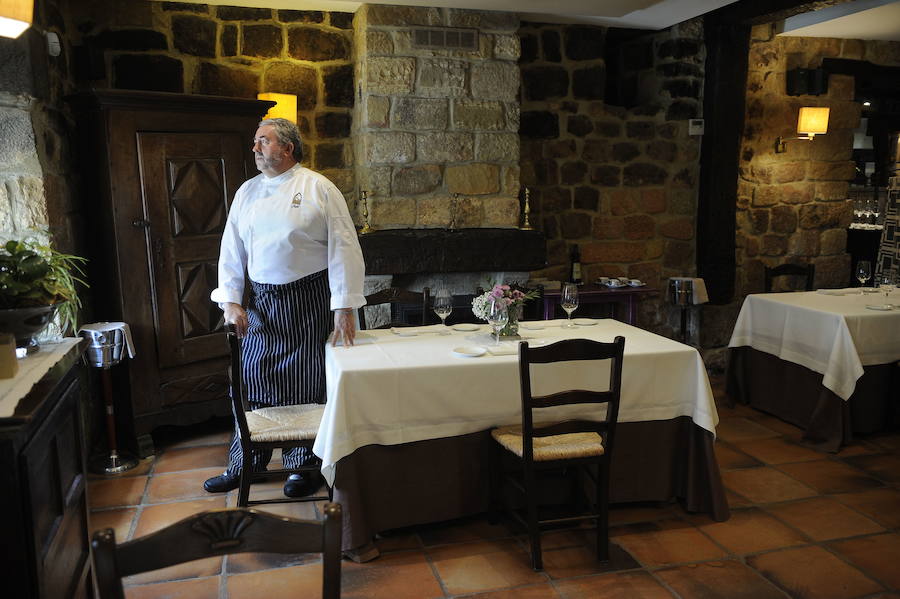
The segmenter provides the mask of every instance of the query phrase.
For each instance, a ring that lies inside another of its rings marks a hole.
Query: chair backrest
[[[198,513],[143,537],[116,545],[114,529],[109,528],[95,532],[91,542],[94,578],[97,594],[100,599],[125,599],[121,578],[198,559],[236,553],[257,552],[290,554],[323,553],[323,599],[337,599],[340,595],[342,511],[339,503],[327,503],[324,507],[324,521],[313,521],[294,519],[246,508],[221,509]]]
[[[394,287],[390,287],[366,296],[366,306],[374,306],[384,304],[390,304],[390,322],[377,328],[389,328],[393,326],[421,326],[426,324],[430,308],[430,290],[427,286],[422,292],[416,292]],[[374,328],[367,326],[364,307],[358,310],[361,329]]]
[[[764,271],[765,280],[764,287],[766,293],[771,292],[773,287],[773,278],[781,276],[800,276],[805,277],[805,291],[814,291],[815,265],[811,263],[807,264],[784,264],[774,267],[765,266]]]
[[[621,392],[621,377],[625,338],[618,335],[612,343],[606,343],[583,339],[572,339],[560,341],[543,347],[531,347],[524,341],[519,343],[519,362],[522,406],[523,458],[528,465],[532,459],[533,437],[582,432],[595,432],[603,436],[605,455],[609,456],[613,446]],[[533,396],[531,386],[531,364],[542,364],[586,360],[610,360],[609,383],[607,391],[567,390],[544,396]],[[605,421],[572,420],[534,428],[534,410],[556,406],[585,403],[606,404],[607,409]]]

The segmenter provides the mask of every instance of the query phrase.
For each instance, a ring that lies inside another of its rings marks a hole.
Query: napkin
[[[845,289],[818,289],[816,293],[824,295],[828,295],[841,296],[845,295],[858,294],[860,290],[853,288],[849,288]]]
[[[433,325],[421,327],[392,327],[391,331],[393,334],[409,336],[432,333],[437,333],[446,328],[448,328],[441,324]]]

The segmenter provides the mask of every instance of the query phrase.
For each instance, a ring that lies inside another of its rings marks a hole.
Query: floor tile
[[[757,424],[782,435],[786,438],[793,441],[799,441],[803,435],[803,430],[799,427],[766,413],[756,409],[750,408],[751,413],[745,417],[756,424]]]
[[[895,483],[900,482],[900,455],[884,454],[860,456],[846,458],[846,462],[863,470],[875,477],[887,482]]]
[[[776,517],[801,531],[815,541],[821,541],[880,532],[884,530],[879,524],[830,497],[816,497],[808,499],[765,507],[767,511]]]
[[[816,494],[813,489],[782,473],[769,467],[747,469],[730,471],[721,473],[724,485],[754,503],[769,503],[789,500],[812,496]]]
[[[836,456],[841,459],[861,455],[869,455],[873,454],[884,453],[884,448],[866,440],[855,439],[848,444],[842,447]]]
[[[721,419],[716,428],[716,433],[717,437],[727,442],[732,443],[757,439],[769,438],[778,436],[778,433],[771,430],[746,418],[739,417]]]
[[[798,462],[805,462],[823,459],[823,454],[814,450],[804,447],[798,443],[780,438],[772,438],[738,443],[738,449],[758,459],[767,464],[780,464]]]
[[[375,542],[378,549],[381,553],[387,553],[395,551],[414,550],[422,549],[423,545],[417,533],[406,531],[396,531],[380,535]]]
[[[123,578],[123,585],[136,585],[167,581],[184,580],[208,577],[217,577],[222,573],[224,557],[214,557],[183,563],[160,569],[146,572]]]
[[[189,427],[173,426],[165,426],[157,428],[153,434],[154,443],[158,449],[164,451],[170,449],[208,445],[218,445],[230,443],[233,435],[233,417],[213,419],[203,423],[194,424]]]
[[[557,599],[561,597],[558,593],[556,589],[549,584],[536,585],[521,587],[517,587],[507,590],[490,592],[473,595],[467,595],[467,599]]]
[[[591,542],[571,547],[552,549],[547,548],[542,550],[543,569],[552,579],[560,579],[617,571],[637,569],[641,566],[623,549],[615,543],[609,543],[609,550],[610,560],[603,562],[599,561],[596,549],[596,540],[594,535],[590,535],[586,540]]]
[[[731,552],[740,555],[745,555],[778,548],[796,546],[808,543],[808,539],[758,508],[732,510],[729,520],[722,522],[710,522],[708,518],[698,516],[692,519],[700,530]]]
[[[300,566],[228,576],[226,580],[228,599],[293,599],[299,597],[314,599],[320,599],[322,594],[322,569],[321,562]],[[347,599],[352,595],[342,593],[342,598]]]
[[[140,503],[148,481],[148,476],[113,478],[90,481],[88,485],[88,495],[90,506],[94,508],[136,505]]]
[[[635,522],[654,521],[666,518],[670,518],[676,513],[682,512],[680,506],[674,503],[660,503],[656,504],[627,504],[616,506],[610,506],[609,515],[609,521],[610,525],[614,525]]]
[[[116,475],[110,475],[89,471],[88,476],[88,480],[105,480],[113,478],[117,479],[120,478],[147,475],[151,470],[156,460],[156,456],[151,456],[138,461],[137,465],[131,469]]]
[[[132,524],[138,509],[131,506],[131,508],[103,510],[99,511],[92,511],[89,515],[89,534],[93,535],[94,531],[110,528],[114,530],[116,542],[119,543],[128,540]]]
[[[674,596],[648,573],[641,571],[625,572],[578,578],[560,581],[556,583],[556,587],[562,596],[568,599],[596,599],[601,597],[605,599],[670,599]]]
[[[176,581],[127,587],[125,591],[126,599],[219,599],[219,593],[220,577],[215,576],[206,578]]]
[[[747,564],[786,590],[796,599],[849,599],[863,596],[882,590],[881,586],[858,570],[819,546],[808,546],[772,552],[746,558]]]
[[[891,589],[900,589],[900,542],[900,535],[893,533],[869,536],[830,543],[829,547],[836,551],[851,563]]]
[[[658,570],[654,573],[676,591],[679,595],[693,599],[785,599],[787,595],[764,578],[759,573],[736,561],[713,561]]]
[[[745,507],[749,507],[753,505],[753,503],[744,497],[726,488],[726,499],[730,508],[733,509]]]
[[[756,467],[763,465],[759,460],[737,449],[732,445],[722,442],[717,441],[715,445],[715,455],[721,471],[734,469]]]
[[[895,452],[900,452],[900,434],[894,433],[880,433],[871,436],[867,440],[880,447]]]
[[[167,474],[157,474],[151,477],[147,491],[146,502],[155,503],[193,498],[204,498],[212,495],[203,489],[203,484],[206,479],[221,473],[221,468],[206,468],[204,469],[192,470]]]
[[[189,501],[168,503],[149,506],[143,508],[138,519],[138,523],[133,536],[135,538],[147,535],[173,523],[192,515],[204,511],[224,508],[225,504],[223,496]]]
[[[884,486],[881,482],[850,466],[839,461],[826,459],[812,462],[780,465],[778,468],[793,478],[815,489],[821,493],[837,493],[853,491],[857,491]]]
[[[237,553],[226,557],[225,572],[229,575],[289,567],[312,563],[321,561],[322,553],[306,554],[256,553]]]
[[[411,551],[386,554],[371,562],[364,564],[360,564],[344,561],[342,567],[342,598],[377,599],[420,599],[445,596],[437,579],[423,552],[419,551]]]
[[[449,594],[471,593],[502,589],[506,587],[538,583],[547,581],[547,575],[533,571],[530,564],[530,556],[519,544],[512,540],[499,540],[470,543],[462,543],[425,549]]]
[[[882,488],[852,493],[837,494],[835,498],[845,504],[859,511],[888,528],[900,528],[900,490],[889,488]]]
[[[498,539],[514,536],[508,527],[502,524],[492,525],[483,517],[456,520],[445,523],[432,524],[422,528],[418,533],[424,546],[431,546],[462,542]]]
[[[197,447],[166,449],[158,459],[154,468],[154,474],[215,467],[221,473],[227,465],[228,457],[228,447],[224,445],[214,445]]]
[[[623,534],[615,536],[615,542],[643,565],[653,567],[689,562],[718,559],[724,558],[727,554],[694,526],[687,527],[653,530]]]

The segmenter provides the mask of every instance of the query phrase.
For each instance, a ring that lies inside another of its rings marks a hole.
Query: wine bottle
[[[569,280],[577,285],[581,285],[583,283],[582,278],[579,246],[576,244],[572,246],[571,255],[571,267]]]

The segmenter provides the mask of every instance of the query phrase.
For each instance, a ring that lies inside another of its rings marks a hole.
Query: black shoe
[[[204,488],[207,492],[214,493],[221,493],[230,491],[236,489],[240,486],[240,474],[233,474],[225,471],[225,473],[208,479],[204,482]],[[251,483],[260,482],[265,478],[258,476],[251,476]]]
[[[296,498],[308,496],[314,494],[321,486],[322,481],[320,474],[313,472],[306,472],[298,474],[291,474],[288,478],[284,485],[283,491],[286,496],[292,498]]]

